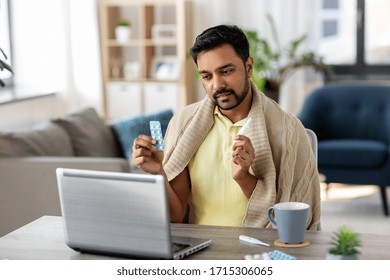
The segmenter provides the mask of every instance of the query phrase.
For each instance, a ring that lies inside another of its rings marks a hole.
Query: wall
[[[49,96],[32,100],[22,101],[17,103],[13,103],[4,105],[0,105],[0,129],[8,129],[21,128],[28,127],[50,117],[60,116],[64,112],[63,107],[64,101],[62,96]]]

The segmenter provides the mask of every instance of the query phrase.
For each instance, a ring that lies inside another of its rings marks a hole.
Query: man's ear
[[[249,77],[251,77],[253,68],[253,58],[250,56],[249,56],[246,62],[246,70],[248,74]]]

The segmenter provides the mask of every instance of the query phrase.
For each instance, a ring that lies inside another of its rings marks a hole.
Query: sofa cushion
[[[60,126],[50,122],[45,122],[30,128],[4,132],[0,132],[0,156],[5,157],[15,157],[38,156],[74,156],[71,140],[66,131]]]
[[[378,141],[366,140],[338,139],[340,140],[326,140],[318,142],[318,150],[319,154],[318,163],[320,166],[359,167],[376,167],[381,165],[386,161],[388,152],[386,144]]]
[[[67,116],[53,120],[53,122],[64,128],[70,136],[76,156],[85,156],[108,157],[115,157],[119,155],[118,147],[115,145],[115,141],[111,130],[98,115],[93,108],[86,108],[73,113]]]
[[[155,120],[160,121],[163,135],[164,136],[169,122],[173,115],[172,110],[166,110],[154,113],[142,115],[130,118],[124,119],[119,120],[113,123],[113,127],[120,141],[123,153],[131,161],[132,153],[133,140],[141,134],[150,135],[150,131],[149,122]]]

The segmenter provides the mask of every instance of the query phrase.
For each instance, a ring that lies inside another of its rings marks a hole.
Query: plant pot
[[[115,28],[115,32],[116,40],[120,43],[126,43],[129,39],[131,34],[131,30],[130,27],[124,26],[118,26]]]
[[[359,259],[357,254],[353,255],[338,255],[330,253],[327,253],[326,256],[326,260],[357,260]]]

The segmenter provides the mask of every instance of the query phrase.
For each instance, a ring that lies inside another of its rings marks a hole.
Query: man
[[[199,72],[203,86],[208,96],[201,101],[188,106],[173,116],[166,133],[164,154],[156,150],[154,141],[150,136],[140,135],[133,143],[133,162],[146,172],[163,175],[166,179],[172,222],[182,222],[189,208],[189,223],[238,226],[270,227],[267,215],[267,209],[276,203],[284,201],[301,201],[310,204],[308,229],[317,229],[320,217],[319,179],[315,160],[304,128],[299,121],[261,93],[250,79],[254,60],[249,55],[249,44],[243,31],[236,26],[219,25],[208,29],[198,36],[190,51]],[[245,122],[249,117],[253,118],[247,135],[236,135]]]

